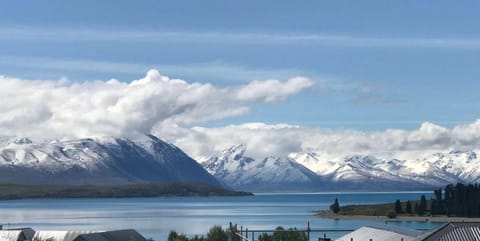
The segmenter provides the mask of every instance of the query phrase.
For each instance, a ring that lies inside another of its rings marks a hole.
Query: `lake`
[[[28,226],[38,230],[103,230],[133,228],[137,230],[146,237],[151,237],[158,241],[165,240],[170,230],[175,230],[180,233],[192,234],[205,234],[212,225],[221,225],[227,228],[229,221],[252,229],[273,229],[278,226],[304,228],[309,221],[312,229],[354,229],[376,221],[320,219],[314,216],[312,211],[328,209],[335,199],[339,199],[340,205],[359,204],[367,204],[393,202],[397,199],[404,201],[409,200],[418,200],[422,193],[426,195],[427,199],[433,196],[430,192],[410,192],[380,193],[313,193],[291,194],[258,194],[246,197],[208,197],[155,198],[77,199],[18,200],[8,201],[0,201],[0,222],[7,228],[15,228]],[[388,224],[419,229],[429,229],[442,224],[433,222],[392,222]],[[327,233],[328,237],[337,238],[345,233]],[[317,239],[324,234],[312,233],[312,240]]]

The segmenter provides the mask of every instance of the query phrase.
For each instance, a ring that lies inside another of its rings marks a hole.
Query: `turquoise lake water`
[[[315,193],[293,194],[259,194],[247,197],[221,197],[155,198],[93,199],[18,200],[10,201],[0,201],[0,222],[7,228],[12,228],[28,226],[38,230],[103,230],[133,228],[137,230],[146,237],[151,237],[158,241],[165,240],[170,230],[175,230],[180,233],[192,234],[205,234],[212,225],[220,225],[227,227],[229,222],[236,223],[250,229],[273,229],[278,226],[304,228],[309,221],[312,229],[353,229],[376,222],[357,220],[337,220],[323,219],[313,216],[313,210],[327,210],[335,198],[339,199],[340,205],[384,203],[393,202],[397,199],[404,201],[409,200],[418,200],[421,194],[425,194],[429,198],[433,196],[430,192],[402,192],[400,193]],[[387,224],[419,229],[429,229],[442,224],[434,222],[391,222]],[[336,238],[344,234],[340,232],[327,233],[328,237]],[[324,233],[316,233],[311,236],[314,241]]]

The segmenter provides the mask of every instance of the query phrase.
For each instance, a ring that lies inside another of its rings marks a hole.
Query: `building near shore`
[[[335,240],[338,241],[385,241],[413,241],[419,236],[423,234],[423,232],[415,230],[388,225],[367,225],[369,226],[364,226]]]
[[[437,228],[427,232],[423,235],[420,236],[413,241],[480,241],[480,222],[451,222],[443,225]]]
[[[100,231],[85,231],[87,230],[79,231],[53,231],[47,230],[49,231],[37,231],[34,236],[32,240],[39,241],[53,241],[51,240],[58,241],[72,241],[80,235],[82,234],[95,233]]]
[[[148,241],[141,234],[136,231],[132,229],[125,229],[127,230],[105,231],[40,231],[36,232],[32,239],[26,239],[24,240],[43,241]],[[4,240],[0,238],[0,241],[4,241]],[[20,241],[18,240],[11,240],[14,241]]]
[[[21,228],[19,229],[12,229],[0,230],[0,240],[3,241],[19,241],[32,240],[33,237],[35,232],[33,229],[29,228]]]
[[[126,230],[110,231],[86,234],[82,234],[77,237],[72,241],[148,241],[143,236],[136,231],[132,229],[128,229]]]

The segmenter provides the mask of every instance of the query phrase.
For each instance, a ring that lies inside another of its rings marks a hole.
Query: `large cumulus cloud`
[[[88,81],[80,83],[76,83],[63,80],[56,81],[46,80],[26,80],[4,77],[0,77],[0,104],[0,131],[2,135],[33,136],[40,138],[83,137],[104,135],[125,136],[141,133],[159,132],[163,135],[174,134],[176,129],[199,122],[219,119],[246,114],[249,110],[248,103],[279,101],[310,87],[315,83],[310,79],[299,77],[288,80],[284,82],[277,80],[255,81],[245,85],[219,88],[210,84],[198,83],[190,83],[183,80],[175,79],[160,75],[158,71],[151,69],[144,78],[127,83],[116,80],[102,81]]]

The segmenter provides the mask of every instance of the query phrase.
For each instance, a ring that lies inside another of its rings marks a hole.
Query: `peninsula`
[[[177,182],[171,182],[167,183],[126,184],[118,185],[31,185],[9,184],[0,184],[0,200],[29,199],[45,199],[68,198],[123,198],[146,197],[183,197],[196,196],[200,197],[221,196],[249,196],[254,194],[247,192],[239,192],[199,183]]]

